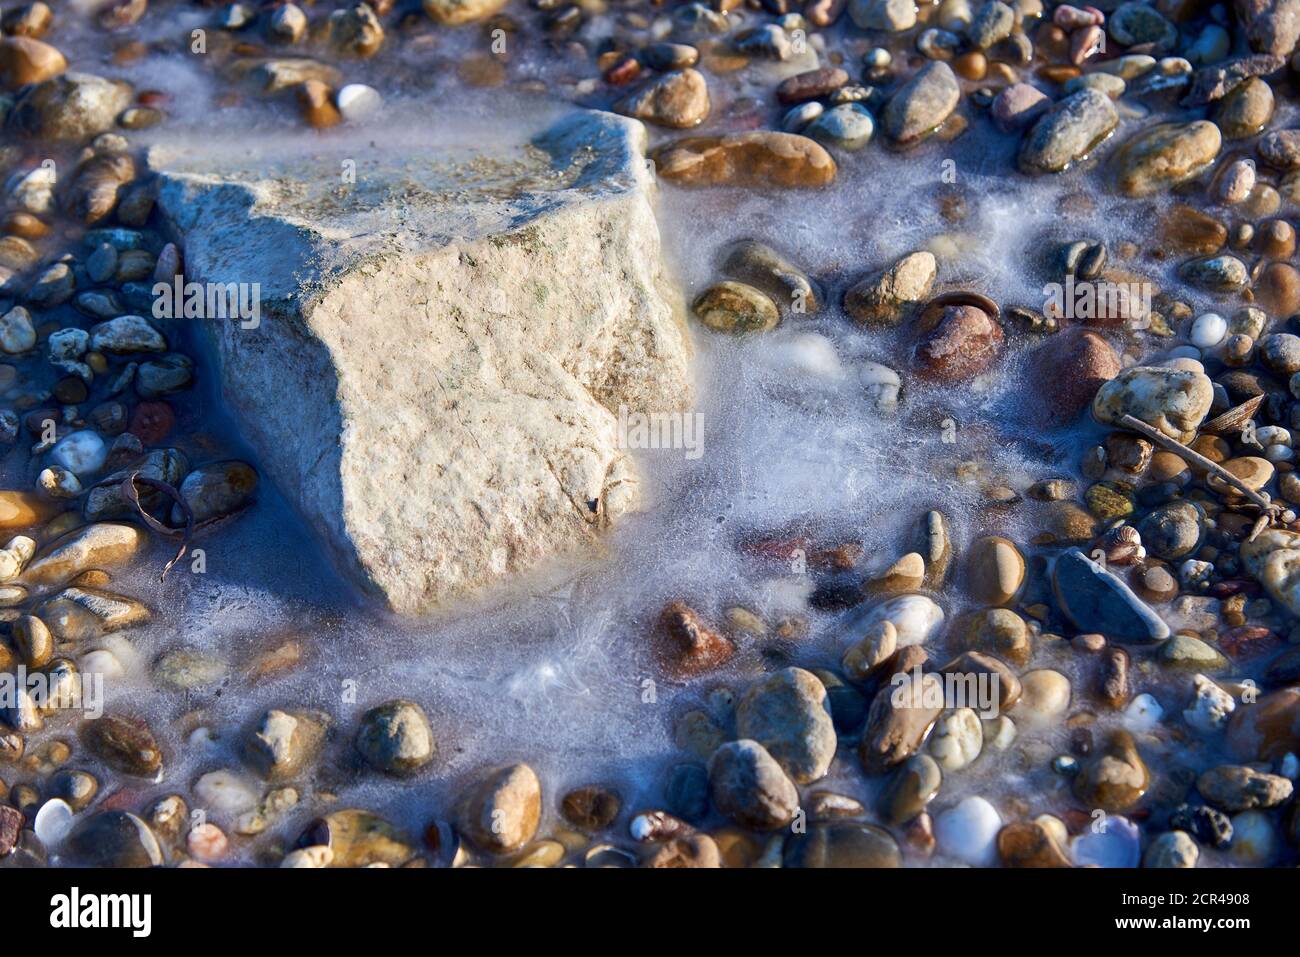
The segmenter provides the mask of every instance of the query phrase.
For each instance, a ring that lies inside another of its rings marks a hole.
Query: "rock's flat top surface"
[[[619,406],[650,413],[681,408],[691,400],[690,343],[679,307],[663,272],[641,124],[609,114],[573,113],[534,138],[483,137],[502,146],[479,150],[476,130],[378,133],[322,140],[310,153],[269,142],[254,163],[233,143],[215,150],[177,137],[150,147],[149,164],[161,174],[159,205],[183,242],[187,280],[261,283],[263,318],[257,329],[217,320],[202,323],[219,359],[225,398],[234,406],[269,472],[363,586],[401,612],[423,612],[540,564],[548,557],[597,540],[599,530],[639,502],[637,474],[615,435]],[[286,438],[283,410],[292,408],[297,422]]]

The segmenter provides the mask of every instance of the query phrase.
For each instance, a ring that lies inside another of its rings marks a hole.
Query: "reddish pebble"
[[[164,402],[142,402],[136,409],[131,418],[128,430],[139,438],[144,445],[156,445],[169,435],[175,425],[175,417],[170,406]]]
[[[607,71],[605,75],[606,82],[616,86],[628,84],[638,78],[641,73],[641,64],[634,58],[628,57],[618,63]]]
[[[1235,659],[1245,659],[1254,658],[1275,649],[1280,642],[1270,629],[1258,626],[1244,625],[1230,630],[1220,637],[1219,645],[1224,652]]]

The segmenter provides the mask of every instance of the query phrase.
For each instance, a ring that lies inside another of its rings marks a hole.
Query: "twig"
[[[1250,535],[1251,541],[1272,521],[1278,520],[1283,509],[1264,495],[1250,488],[1236,476],[1218,464],[1194,451],[1184,444],[1164,434],[1155,428],[1127,413],[1120,419],[1119,424],[1143,435],[1163,448],[1179,456],[1188,462],[1213,474],[1238,491],[1252,503],[1261,509],[1263,522],[1257,521]]]
[[[138,471],[132,471],[122,481],[120,487],[123,495],[151,529],[167,537],[174,538],[179,536],[182,540],[177,553],[165,566],[159,580],[164,580],[169,572],[184,555],[188,548],[193,531],[193,514],[189,505],[181,494],[173,487],[167,483],[141,475]],[[137,483],[163,493],[175,501],[182,512],[185,522],[183,530],[174,529],[153,518],[140,502]]]

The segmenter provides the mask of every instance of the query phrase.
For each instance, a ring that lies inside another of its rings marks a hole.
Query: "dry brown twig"
[[[1280,523],[1284,508],[1270,500],[1268,496],[1250,488],[1236,476],[1218,464],[1132,415],[1126,414],[1120,420],[1119,424],[1146,437],[1161,447],[1179,456],[1190,463],[1213,474],[1238,491],[1251,503],[1261,509],[1261,515],[1252,528],[1248,540],[1253,540],[1265,528],[1274,523]]]

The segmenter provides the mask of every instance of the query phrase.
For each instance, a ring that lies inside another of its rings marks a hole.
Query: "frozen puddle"
[[[701,446],[696,449],[632,450],[653,493],[651,507],[610,533],[607,555],[561,563],[480,605],[443,618],[403,623],[363,606],[320,555],[318,545],[268,484],[252,512],[205,542],[207,573],[190,575],[183,564],[163,586],[141,571],[121,585],[159,611],[154,625],[108,644],[121,652],[130,674],[109,684],[109,706],[148,717],[166,752],[165,779],[153,786],[130,784],[120,806],[143,807],[151,797],[189,789],[200,773],[239,766],[242,731],[267,707],[318,708],[333,715],[336,735],[322,759],[315,789],[274,828],[289,843],[310,819],[329,807],[365,806],[419,835],[432,819],[446,819],[463,782],[486,767],[525,759],[543,778],[545,835],[566,787],[598,782],[618,787],[630,812],[661,806],[665,768],[688,757],[674,741],[674,720],[687,710],[716,704],[715,688],[741,689],[775,659],[810,667],[837,667],[845,646],[834,613],[812,610],[806,600],[823,576],[745,555],[736,545],[744,536],[807,527],[827,542],[858,541],[865,551],[858,571],[881,572],[905,552],[907,532],[929,508],[940,508],[950,520],[958,547],[991,532],[1024,541],[1034,536],[1033,507],[989,508],[987,487],[1023,488],[1041,478],[1075,474],[1085,429],[1038,432],[1034,410],[1044,400],[1026,373],[1021,340],[1008,325],[1008,347],[991,372],[959,387],[928,387],[911,375],[906,333],[861,330],[838,307],[844,288],[913,249],[931,248],[941,261],[937,288],[981,291],[1003,304],[1042,306],[1044,277],[1035,265],[1053,238],[1115,241],[1146,236],[1150,225],[1118,216],[1093,178],[984,178],[978,172],[988,151],[1009,148],[971,136],[956,156],[957,183],[944,183],[943,147],[908,156],[876,150],[846,159],[835,186],[818,193],[660,190],[660,227],[667,257],[688,299],[717,278],[717,257],[732,241],[749,237],[776,247],[821,285],[827,303],[818,314],[789,319],[771,333],[739,340],[713,334],[694,323]],[[805,616],[808,636],[788,643],[750,640],[724,669],[687,683],[665,678],[649,655],[650,628],[665,602],[684,599],[717,625],[728,607],[742,604],[768,620]],[[358,769],[350,742],[359,718],[369,707],[400,696],[418,701],[429,715],[439,746],[434,764],[412,780],[393,781]],[[1035,813],[1066,806],[1065,782],[1046,770],[1067,732],[1055,729],[1039,762],[993,753],[944,781],[943,806],[976,792],[996,802],[1036,792]],[[149,673],[158,656],[183,645],[223,661],[225,677],[189,690],[156,687]],[[898,412],[881,415],[861,384],[868,361],[889,365],[904,377]],[[209,424],[224,455],[244,453],[209,378],[191,410]],[[842,747],[829,777],[816,785],[866,799],[881,782],[863,778],[852,746]],[[1031,667],[1076,671],[1070,658],[1041,649]],[[258,661],[295,655],[299,662],[253,680]],[[952,587],[938,599],[951,617],[964,607]],[[247,863],[261,843],[237,843]],[[951,649],[938,646],[931,657],[942,664]],[[1087,199],[1058,214],[1063,198]]]

